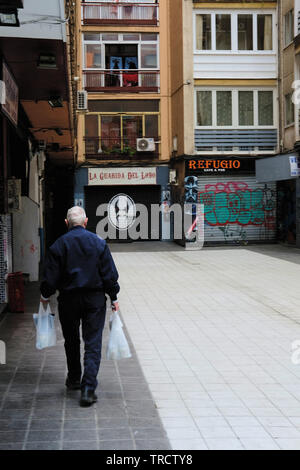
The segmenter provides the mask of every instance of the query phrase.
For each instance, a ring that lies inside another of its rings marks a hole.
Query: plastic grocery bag
[[[36,347],[38,350],[53,346],[56,344],[56,332],[55,327],[54,316],[51,312],[49,304],[47,304],[46,310],[41,302],[40,303],[39,310],[38,314],[33,314],[33,317],[36,328]]]
[[[123,330],[123,325],[119,315],[117,311],[114,311],[111,317],[110,322],[110,334],[106,354],[107,359],[117,360],[131,357],[131,354],[129,346]]]

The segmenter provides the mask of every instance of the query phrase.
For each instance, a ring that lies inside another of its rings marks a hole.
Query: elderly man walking
[[[101,358],[102,336],[105,321],[106,309],[106,293],[110,297],[113,310],[118,309],[117,296],[120,289],[118,282],[118,274],[108,246],[105,241],[93,233],[86,230],[88,220],[84,211],[81,207],[75,206],[69,210],[65,221],[69,231],[59,238],[49,249],[45,263],[43,280],[40,287],[41,293],[41,302],[45,303],[49,302],[49,297],[59,290],[58,303],[58,310],[64,338],[68,370],[68,375],[66,381],[67,388],[72,390],[81,389],[80,406],[90,406],[98,399],[94,392],[98,384],[97,379]],[[85,347],[84,356],[84,372],[82,377],[80,354],[80,321],[82,325],[82,335]]]

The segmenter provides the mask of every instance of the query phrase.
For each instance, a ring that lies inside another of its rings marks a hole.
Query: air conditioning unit
[[[88,109],[88,96],[87,91],[83,90],[84,91],[78,91],[77,94],[77,111],[87,111]]]
[[[151,152],[155,151],[155,142],[153,138],[138,138],[136,144],[137,142],[137,151],[140,152]]]
[[[6,89],[5,82],[1,80],[0,81],[0,104],[5,104],[6,102]]]

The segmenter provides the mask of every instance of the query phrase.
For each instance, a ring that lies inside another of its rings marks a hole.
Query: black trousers
[[[83,292],[72,293],[68,294],[61,294],[58,298],[58,305],[59,317],[65,342],[65,348],[68,370],[68,376],[71,381],[81,381],[82,388],[87,387],[94,391],[98,385],[97,376],[100,366],[102,343],[102,335],[105,322],[106,310],[106,298],[103,292]],[[80,322],[82,325],[82,336],[84,343],[84,372],[82,377],[82,372],[80,354]]]

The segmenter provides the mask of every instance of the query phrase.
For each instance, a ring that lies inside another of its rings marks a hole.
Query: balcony
[[[195,150],[198,152],[239,152],[273,153],[277,151],[278,143],[277,129],[224,129],[216,130],[204,129],[206,130],[195,129]]]
[[[84,89],[90,92],[121,92],[125,93],[148,92],[158,93],[160,85],[160,75],[159,71],[123,70],[119,70],[109,69],[111,70],[93,71],[84,71]]]
[[[82,20],[84,25],[121,25],[123,24],[127,26],[134,25],[158,25],[159,4],[139,3],[133,3],[97,2],[84,2],[82,5]]]
[[[148,151],[138,151],[137,148],[135,135],[127,138],[117,137],[112,138],[106,137],[99,138],[99,137],[84,137],[85,145],[85,158],[91,160],[105,161],[110,160],[133,160],[146,161],[158,159],[159,155],[159,145],[157,142],[161,139],[158,137],[154,137],[155,145],[155,151],[150,152]]]

